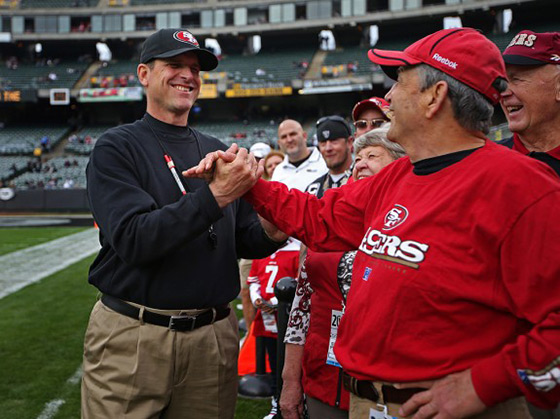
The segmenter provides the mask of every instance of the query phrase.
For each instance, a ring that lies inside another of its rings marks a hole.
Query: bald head
[[[303,129],[300,123],[294,120],[288,119],[281,123],[278,128],[278,144],[281,150],[287,155],[290,162],[296,162],[305,159],[310,153],[306,145],[307,134]]]

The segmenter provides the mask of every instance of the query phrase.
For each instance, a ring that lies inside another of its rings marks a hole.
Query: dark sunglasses
[[[370,120],[360,119],[362,120],[358,120],[353,123],[356,128],[359,129],[364,129],[368,127],[368,123],[372,128],[377,128],[381,127],[384,123],[389,122],[384,119],[374,119]]]

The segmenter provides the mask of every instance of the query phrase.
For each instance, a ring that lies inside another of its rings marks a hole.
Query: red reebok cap
[[[408,47],[403,51],[392,51],[373,49],[368,52],[368,56],[371,61],[381,66],[384,72],[392,79],[397,79],[396,72],[397,67],[414,65],[424,63],[433,67],[443,72],[474,89],[483,95],[493,104],[497,104],[500,98],[500,92],[493,86],[498,78],[506,79],[505,66],[498,47],[478,31],[471,28],[452,28],[438,31],[419,40]]]
[[[533,65],[556,64],[560,64],[560,32],[535,33],[529,30],[523,30],[514,37],[505,50],[503,54],[503,58],[506,64],[519,65]]]
[[[356,121],[357,115],[367,108],[377,108],[384,116],[388,120],[390,119],[388,115],[389,109],[389,103],[385,100],[381,98],[377,97],[371,97],[371,98],[363,100],[357,103],[354,107],[352,111],[352,115],[353,121]]]

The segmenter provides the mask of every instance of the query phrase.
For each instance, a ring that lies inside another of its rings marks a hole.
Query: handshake
[[[244,195],[254,185],[264,172],[264,168],[263,163],[259,164],[253,154],[248,152],[246,148],[240,148],[234,142],[227,151],[219,150],[209,153],[197,165],[181,173],[185,178],[202,178],[208,182],[210,189],[219,205],[222,208]]]
[[[219,150],[209,153],[197,165],[181,173],[185,178],[201,178],[207,181],[210,189],[219,206],[223,208],[243,195],[252,188],[264,172],[264,161],[259,164],[253,154],[244,148],[240,148],[234,142],[227,151]],[[288,236],[271,223],[263,218],[259,217],[260,222],[265,232],[271,240],[281,243],[287,240]]]

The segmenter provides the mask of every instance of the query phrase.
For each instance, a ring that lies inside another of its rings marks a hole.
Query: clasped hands
[[[219,150],[209,153],[200,161],[198,165],[182,172],[183,176],[189,178],[201,178],[207,181],[212,192],[220,208],[223,208],[246,193],[257,181],[264,172],[264,167],[257,162],[253,154],[248,152],[245,148],[239,148],[236,143],[231,145],[227,151]]]
[[[259,164],[253,154],[248,152],[246,148],[240,148],[234,142],[226,151],[220,150],[209,153],[200,161],[198,165],[182,172],[183,176],[189,178],[201,178],[207,181],[212,193],[221,209],[244,195],[247,191],[251,189],[264,172],[264,162]],[[262,226],[269,238],[276,242],[284,242],[289,237],[274,225],[261,217],[259,217]]]

